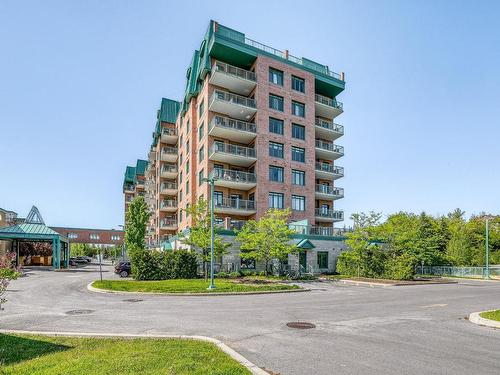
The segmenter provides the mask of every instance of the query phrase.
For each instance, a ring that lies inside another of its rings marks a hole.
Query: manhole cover
[[[134,303],[141,302],[144,300],[140,299],[126,299],[122,301],[127,302]]]
[[[287,327],[297,329],[311,329],[316,327],[314,324],[306,322],[289,322],[285,325],[287,325]]]
[[[68,311],[65,313],[68,315],[81,315],[90,314],[94,312],[94,310],[91,310],[82,309],[78,310],[74,310]]]

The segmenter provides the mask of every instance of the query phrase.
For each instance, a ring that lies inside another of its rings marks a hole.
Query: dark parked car
[[[130,275],[131,271],[131,264],[130,262],[122,261],[115,266],[115,273],[120,275],[120,277],[127,277]]]
[[[69,266],[74,266],[76,267],[77,265],[77,261],[76,263],[75,258],[69,258]]]
[[[90,257],[84,256],[77,256],[75,259],[75,260],[77,263],[81,263],[85,264],[90,263],[91,259]]]

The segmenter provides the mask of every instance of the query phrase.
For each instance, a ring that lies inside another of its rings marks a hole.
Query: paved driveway
[[[315,290],[305,293],[240,296],[178,297],[149,295],[139,296],[100,294],[87,291],[86,284],[98,278],[98,267],[91,266],[82,270],[67,272],[35,271],[12,283],[5,311],[0,312],[0,328],[48,331],[48,330],[123,333],[148,333],[205,335],[220,339],[258,365],[281,374],[493,374],[500,375],[500,330],[477,326],[464,319],[470,312],[500,307],[500,282],[462,281],[458,284],[377,288],[350,286],[318,282],[307,284]],[[315,330],[293,330],[284,325],[290,321],[308,321],[318,325]],[[70,315],[66,312],[80,309],[93,310],[89,315]],[[110,267],[106,267],[105,278],[115,278]],[[129,299],[141,299],[134,302]]]

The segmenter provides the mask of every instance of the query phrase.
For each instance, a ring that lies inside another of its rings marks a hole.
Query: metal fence
[[[416,266],[416,275],[430,275],[445,276],[468,277],[484,277],[486,274],[486,266],[472,267],[464,267],[442,266]],[[494,266],[490,266],[489,269],[490,277],[500,278],[500,266],[496,265]]]

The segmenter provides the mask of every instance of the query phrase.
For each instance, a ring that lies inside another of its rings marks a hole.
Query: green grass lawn
[[[207,293],[214,292],[218,293],[239,292],[279,291],[286,290],[300,289],[298,286],[258,280],[235,279],[235,280],[218,279],[215,281],[216,289],[212,290],[207,290],[209,283],[202,279],[175,279],[171,280],[151,281],[119,280],[110,280],[96,281],[91,285],[97,288],[116,291],[142,292],[171,293]]]
[[[498,321],[500,321],[500,310],[493,310],[495,311],[491,311],[480,313],[480,316],[483,318]]]
[[[169,339],[128,339],[49,337],[42,336],[0,334],[0,374],[5,375],[17,374],[22,375],[30,374],[45,375],[116,374],[169,375],[216,374],[225,375],[250,374],[250,372],[211,343],[191,340]]]

